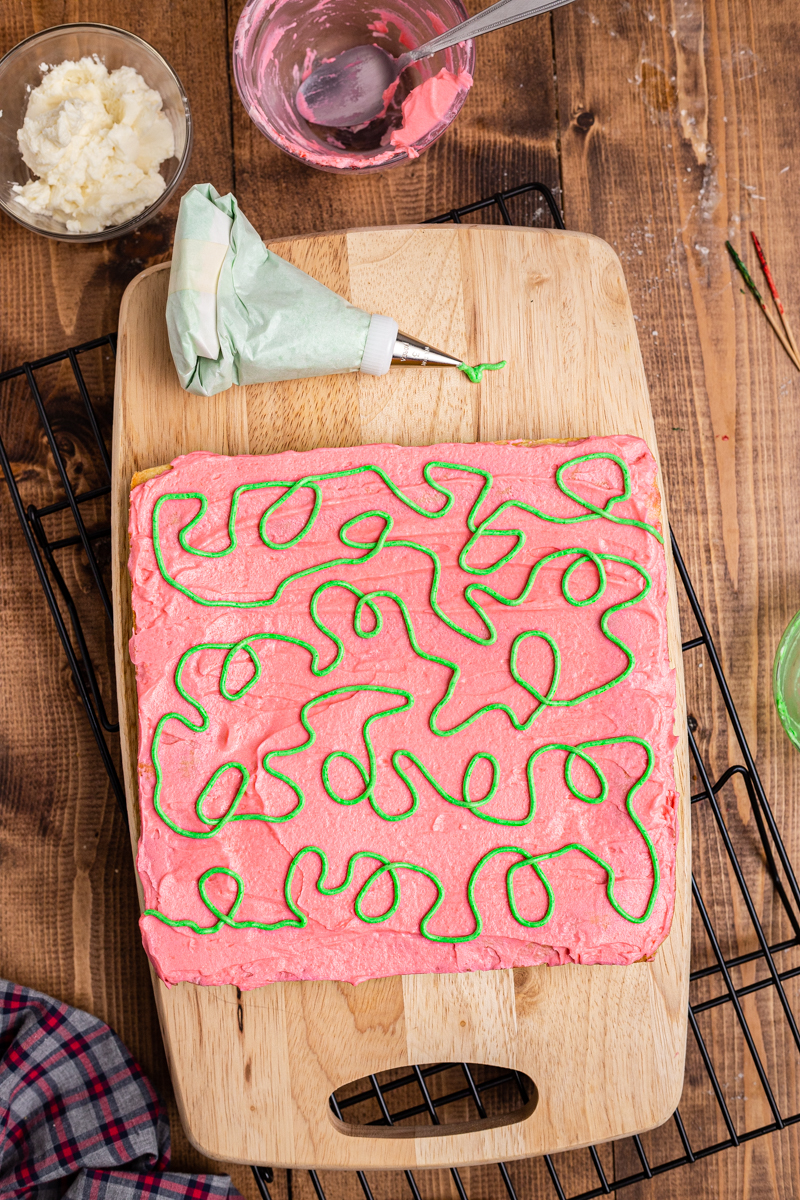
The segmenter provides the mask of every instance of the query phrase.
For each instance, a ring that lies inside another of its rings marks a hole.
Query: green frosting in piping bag
[[[221,197],[210,184],[197,184],[183,196],[177,222],[166,315],[171,352],[182,388],[199,395],[215,395],[237,384],[245,385],[360,371],[380,375],[381,354],[386,354],[384,370],[388,370],[392,341],[387,342],[386,326],[398,328],[391,318],[375,318],[384,325],[371,329],[373,315],[355,306],[266,247],[256,230],[242,213],[233,194]],[[458,365],[472,382],[480,382],[485,370],[498,370],[506,363]]]
[[[231,194],[221,197],[209,183],[191,187],[182,199],[177,225],[166,315],[171,350],[182,387],[195,394],[214,395],[236,384],[271,382],[359,370],[372,317],[268,249]]]

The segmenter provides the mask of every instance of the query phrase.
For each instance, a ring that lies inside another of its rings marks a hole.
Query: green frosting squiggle
[[[316,854],[321,862],[321,872],[315,886],[322,896],[338,895],[351,885],[355,864],[363,858],[373,859],[381,864],[362,885],[354,900],[354,913],[363,922],[377,924],[389,919],[397,910],[402,899],[398,871],[407,870],[425,876],[436,888],[436,898],[419,922],[419,933],[432,942],[462,943],[475,940],[482,933],[483,919],[475,897],[476,884],[486,864],[499,854],[514,853],[521,860],[510,867],[506,875],[506,898],[512,918],[523,927],[538,928],[550,922],[555,906],[553,890],[541,864],[574,850],[583,854],[607,872],[606,895],[614,911],[631,923],[641,924],[650,917],[659,890],[660,872],[657,855],[651,839],[633,807],[633,797],[651,774],[653,763],[652,750],[644,740],[633,736],[592,740],[575,746],[558,743],[540,747],[529,759],[528,776],[532,786],[533,763],[543,754],[554,750],[566,752],[564,779],[572,795],[586,804],[600,804],[608,797],[608,784],[600,767],[587,752],[589,748],[626,743],[640,745],[647,755],[647,766],[626,794],[626,809],[647,847],[653,871],[653,881],[645,909],[639,916],[629,913],[615,896],[616,874],[611,865],[583,844],[571,843],[537,855],[517,846],[507,845],[496,847],[484,854],[472,871],[467,887],[467,899],[476,927],[469,933],[432,933],[428,927],[444,901],[444,886],[436,873],[419,864],[403,861],[391,861],[374,851],[359,851],[350,856],[344,882],[327,888],[328,860],[324,850],[314,846],[303,847],[291,860],[284,882],[284,900],[293,916],[269,923],[235,920],[244,895],[244,882],[238,872],[222,867],[210,868],[199,878],[198,891],[205,906],[217,920],[212,926],[201,926],[189,918],[173,919],[151,908],[145,913],[172,927],[188,928],[199,934],[213,934],[223,927],[271,930],[291,925],[304,928],[309,918],[293,899],[292,888],[297,868],[307,854]],[[514,876],[524,866],[531,866],[544,887],[548,900],[544,916],[531,919],[521,916],[514,892]],[[380,915],[365,915],[363,904],[370,890],[384,874],[389,874],[393,887],[393,901]],[[207,880],[217,875],[226,875],[236,882],[237,892],[229,911],[225,913],[207,896]],[[598,797],[589,797],[572,782],[571,767],[578,758],[590,766],[601,784]],[[522,822],[496,819],[498,824],[524,824],[533,817],[534,798],[529,816]],[[438,793],[449,801],[454,802],[437,784]],[[476,803],[486,803],[488,796]]]
[[[358,557],[337,557],[285,576],[270,596],[253,602],[203,597],[172,578],[163,558],[159,521],[161,509],[168,500],[198,499],[199,511],[178,533],[179,545],[190,555],[220,560],[236,550],[238,503],[245,492],[281,487],[283,494],[267,506],[259,522],[259,540],[270,550],[291,549],[313,530],[322,504],[321,483],[372,472],[411,510],[431,521],[443,517],[455,503],[452,490],[430,477],[433,468],[463,471],[483,478],[482,488],[466,519],[469,536],[458,555],[458,565],[467,575],[490,576],[517,557],[527,541],[523,529],[497,526],[501,516],[512,508],[562,526],[599,519],[643,529],[661,542],[662,534],[650,524],[614,514],[614,505],[631,497],[630,472],[624,460],[613,454],[580,455],[556,468],[555,481],[560,491],[588,511],[575,517],[557,517],[517,500],[505,500],[481,521],[478,515],[494,484],[489,472],[457,463],[429,462],[422,471],[426,483],[445,500],[439,510],[427,510],[405,496],[380,467],[369,465],[282,482],[270,481],[241,485],[233,492],[228,519],[228,545],[220,550],[201,550],[189,545],[188,537],[208,511],[208,499],[200,492],[167,493],[155,502],[152,518],[153,544],[161,578],[194,602],[205,607],[256,608],[273,606],[292,582],[333,567],[352,567],[396,546],[421,552],[432,562],[429,607],[450,630],[479,645],[491,646],[498,639],[495,626],[476,597],[478,593],[510,608],[526,603],[544,566],[563,559],[562,596],[574,608],[595,605],[607,590],[606,562],[622,564],[640,575],[640,591],[608,607],[599,618],[600,631],[625,656],[625,667],[611,679],[571,697],[558,697],[562,655],[554,638],[537,628],[518,633],[509,652],[508,673],[537,703],[521,721],[506,703],[488,703],[454,725],[442,727],[441,717],[457,689],[461,673],[458,663],[422,648],[408,607],[400,594],[385,589],[367,593],[342,578],[325,582],[314,591],[308,611],[317,629],[333,644],[333,658],[324,666],[315,645],[285,634],[259,631],[234,642],[203,642],[184,651],[175,670],[175,689],[198,716],[196,721],[177,711],[162,714],[152,738],[151,759],[155,773],[154,806],[159,817],[175,834],[194,839],[210,839],[229,823],[251,820],[274,823],[290,822],[306,805],[302,787],[272,763],[308,751],[317,741],[311,717],[316,706],[338,696],[366,693],[387,697],[389,704],[364,720],[361,732],[367,764],[348,750],[334,750],[322,761],[322,786],[333,803],[352,807],[365,799],[382,821],[395,822],[411,818],[420,805],[419,789],[409,771],[412,766],[445,802],[469,811],[475,818],[501,826],[527,826],[536,811],[535,764],[545,752],[565,752],[564,781],[573,798],[592,805],[605,801],[609,787],[599,764],[587,752],[594,747],[633,743],[646,751],[647,767],[627,792],[626,810],[648,850],[654,878],[646,908],[639,917],[630,913],[616,901],[614,868],[585,845],[575,842],[535,856],[519,846],[499,846],[484,854],[470,876],[466,892],[475,927],[471,933],[433,934],[428,928],[444,900],[444,887],[437,875],[422,864],[389,860],[374,851],[360,850],[351,856],[343,883],[327,887],[328,859],[319,847],[305,847],[291,861],[284,882],[284,899],[291,915],[273,923],[236,920],[246,886],[237,872],[225,867],[210,867],[198,880],[199,896],[216,923],[204,927],[187,918],[173,919],[151,908],[145,912],[168,925],[208,935],[225,927],[270,930],[292,925],[302,929],[308,919],[292,898],[292,885],[299,864],[307,854],[318,854],[322,866],[316,889],[323,896],[337,895],[351,886],[355,865],[364,857],[380,863],[354,897],[354,913],[360,920],[375,924],[389,919],[401,902],[399,871],[411,871],[429,879],[437,896],[419,923],[419,932],[429,940],[457,943],[478,938],[484,925],[475,898],[475,885],[485,865],[499,854],[515,854],[519,859],[505,874],[509,914],[521,925],[536,928],[550,921],[556,900],[541,864],[576,849],[607,871],[607,897],[614,911],[637,924],[649,918],[659,889],[659,865],[653,843],[633,808],[633,797],[653,771],[653,753],[646,740],[627,735],[575,744],[553,743],[535,749],[527,763],[528,811],[522,818],[499,817],[487,811],[500,788],[500,765],[494,754],[480,750],[471,757],[463,773],[460,795],[448,792],[413,751],[396,748],[391,757],[391,769],[409,792],[409,806],[399,813],[388,813],[377,800],[378,766],[370,730],[375,722],[410,710],[414,704],[413,693],[398,687],[346,683],[318,694],[302,706],[299,716],[307,737],[300,745],[266,752],[261,763],[266,774],[292,791],[294,806],[282,814],[237,812],[251,779],[247,766],[231,760],[214,770],[194,801],[200,829],[183,828],[164,808],[160,745],[167,722],[175,720],[197,735],[209,731],[209,712],[185,687],[182,674],[191,657],[203,651],[226,651],[219,678],[219,694],[231,704],[241,700],[261,677],[261,661],[254,647],[259,641],[286,642],[309,653],[311,674],[322,678],[337,670],[345,655],[343,639],[319,616],[320,599],[334,587],[356,597],[352,631],[361,639],[375,639],[383,630],[382,600],[397,605],[413,654],[450,671],[449,681],[427,719],[431,734],[444,738],[460,733],[490,711],[504,712],[515,730],[525,732],[544,709],[575,706],[616,686],[635,669],[631,649],[607,627],[613,614],[640,602],[653,586],[648,572],[631,559],[578,546],[548,553],[533,565],[520,592],[511,598],[481,582],[469,583],[462,593],[485,630],[477,635],[450,618],[437,602],[442,567],[437,553],[419,542],[390,538],[395,519],[386,511],[372,508],[344,522],[338,534],[343,546],[362,552]],[[600,508],[577,495],[564,481],[564,471],[578,463],[600,459],[614,462],[622,473],[623,491]],[[303,488],[313,492],[312,510],[300,531],[284,543],[268,538],[266,522]],[[521,675],[517,664],[520,647],[531,637],[546,643],[553,663],[549,686],[541,692]],[[542,883],[548,899],[545,915],[530,920],[519,913],[514,891],[515,872],[529,865]],[[513,546],[489,567],[470,567],[469,554],[483,537],[513,537]],[[210,817],[205,806],[217,782],[230,770],[239,773],[238,789],[222,817]],[[374,917],[363,910],[368,891],[386,874],[392,882],[393,900],[386,912]],[[362,784],[357,796],[341,795],[331,779],[331,767],[340,760],[351,764]],[[221,874],[234,880],[238,892],[226,914],[208,896],[208,881]],[[576,600],[569,587],[573,572],[585,562],[597,571],[597,587],[590,596]],[[596,798],[584,794],[572,781],[572,770],[579,759],[595,774],[600,790]],[[239,654],[247,654],[253,669],[250,678],[234,692],[228,686],[230,669]],[[470,788],[472,775],[480,762],[488,763],[492,779],[484,796],[473,800]],[[383,520],[383,528],[374,540],[359,541],[350,531],[370,517]]]
[[[482,363],[471,366],[465,363],[461,363],[458,367],[467,377],[471,382],[476,383],[481,382],[484,372],[487,370],[493,371],[503,369],[507,364],[507,360],[503,360],[496,363]]]
[[[259,522],[259,537],[268,549],[290,549],[306,537],[314,528],[322,502],[319,483],[370,473],[376,474],[398,500],[423,518],[437,520],[448,514],[455,500],[451,490],[430,477],[432,469],[455,470],[482,477],[485,483],[466,520],[471,536],[459,554],[459,567],[474,575],[489,575],[515,558],[525,545],[526,536],[523,530],[494,528],[493,522],[511,507],[554,524],[567,525],[602,519],[618,524],[641,528],[663,543],[663,535],[651,524],[614,514],[614,506],[631,498],[632,490],[629,466],[622,458],[609,452],[580,455],[558,466],[555,475],[556,486],[566,496],[587,510],[586,514],[560,518],[517,500],[503,501],[491,515],[479,523],[478,514],[490,492],[494,480],[488,471],[458,463],[435,461],[424,465],[423,480],[446,500],[441,508],[431,511],[420,506],[402,493],[379,466],[367,465],[303,477],[296,481],[269,481],[239,485],[233,492],[228,520],[228,547],[211,552],[193,547],[186,540],[208,511],[208,498],[200,492],[167,493],[158,498],[152,512],[152,536],[157,565],[166,583],[202,606],[243,609],[269,607],[277,603],[287,586],[296,580],[334,567],[354,565],[369,561],[385,548],[404,547],[427,554],[435,564],[430,593],[430,607],[450,628],[476,641],[481,640],[449,620],[438,606],[437,595],[441,568],[438,555],[428,548],[405,540],[388,538],[395,521],[388,512],[373,508],[343,523],[338,535],[344,546],[366,550],[360,558],[337,557],[289,574],[278,584],[270,597],[252,601],[205,598],[179,583],[169,573],[164,560],[159,523],[161,509],[167,501],[194,499],[201,505],[195,516],[179,531],[178,540],[186,554],[215,559],[227,556],[237,548],[236,521],[240,497],[247,492],[284,487],[284,494],[266,508]],[[562,477],[567,468],[592,460],[614,461],[622,473],[623,491],[598,508],[566,485]],[[302,530],[284,543],[275,543],[264,532],[268,520],[300,490],[310,489],[315,497],[311,512]],[[468,567],[466,557],[482,536],[499,537],[515,536],[515,546],[488,569]],[[384,529],[374,542],[357,542],[348,537],[350,528],[360,522],[375,517],[384,519]]]

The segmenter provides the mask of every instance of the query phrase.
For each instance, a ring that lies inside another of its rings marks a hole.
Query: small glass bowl
[[[137,36],[126,31],[102,24],[76,23],[53,27],[30,37],[13,48],[0,61],[0,209],[24,227],[50,238],[74,243],[96,243],[129,234],[141,226],[159,211],[177,188],[187,168],[192,146],[192,123],[187,97],[178,77],[158,52]],[[135,69],[162,98],[164,111],[174,131],[175,156],[163,162],[160,169],[166,185],[158,199],[134,218],[96,232],[70,233],[62,223],[49,216],[32,213],[17,202],[12,187],[13,183],[25,184],[33,175],[22,159],[17,140],[17,130],[22,126],[30,91],[42,81],[41,64],[53,65],[96,54],[110,72],[124,65]]]
[[[785,630],[778,647],[773,666],[773,694],[776,706],[783,728],[797,749],[800,750],[800,612],[794,617]]]
[[[467,40],[410,66],[402,75],[389,114],[354,132],[309,124],[295,109],[294,95],[311,68],[314,51],[319,62],[358,45],[374,43],[396,57],[467,19],[468,14],[460,0],[429,0],[423,5],[413,0],[385,0],[373,9],[356,0],[249,0],[239,18],[233,45],[233,74],[242,103],[257,128],[278,147],[308,165],[334,173],[374,171],[396,165],[418,155],[440,137],[455,118],[467,97],[468,88],[460,88],[444,117],[408,149],[388,143],[392,129],[399,127],[399,108],[409,91],[441,70],[474,74],[474,42]]]

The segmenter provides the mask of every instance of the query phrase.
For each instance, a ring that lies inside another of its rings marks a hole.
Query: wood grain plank
[[[723,242],[730,237],[759,275],[748,244],[750,227],[769,239],[771,260],[791,311],[800,303],[793,259],[800,209],[790,180],[798,165],[787,122],[792,103],[787,62],[796,38],[786,4],[763,6],[743,0],[662,0],[642,6],[599,0],[590,11],[575,4],[554,14],[565,204],[568,225],[598,233],[620,253],[636,315],[675,531],[718,642],[732,691],[791,856],[800,854],[800,821],[792,801],[798,782],[798,759],[782,733],[771,700],[770,667],[780,633],[798,604],[797,497],[786,489],[787,452],[797,439],[798,376],[730,268]],[[800,1137],[789,1131],[626,1193],[642,1198],[691,1195],[784,1196],[797,1176]],[[772,1118],[749,1055],[729,1014],[717,1009],[700,1021],[710,1049],[725,1086],[739,1128],[755,1128]],[[731,897],[731,873],[710,818],[696,810],[695,864],[726,954],[754,949],[754,934],[741,901]],[[767,999],[750,1000],[744,1008],[786,1113],[798,1110],[797,1057],[783,1017]],[[696,736],[715,773],[737,756],[703,655],[695,651],[687,667],[687,702],[700,723]],[[777,941],[780,925],[762,869],[746,794],[731,785],[720,797],[763,920]],[[725,1136],[698,1057],[690,1045],[684,1116],[698,1145]],[[617,1173],[639,1169],[630,1147],[618,1148]],[[698,966],[711,955],[700,927],[695,930]],[[738,984],[753,982],[757,972],[753,965],[736,974]]]
[[[5,652],[0,660],[0,793],[2,797],[0,901],[4,912],[17,911],[19,920],[2,922],[0,962],[3,975],[85,1008],[112,1024],[142,1065],[169,1106],[174,1164],[178,1170],[220,1170],[191,1150],[178,1120],[137,924],[138,906],[128,840],[13,510],[5,497],[0,504],[0,624]],[[177,206],[177,198],[136,235],[94,246],[63,245],[31,234],[3,215],[0,219],[0,370],[115,330],[123,290],[138,272],[168,255]],[[126,0],[33,0],[0,9],[0,55],[36,31],[70,21],[99,21],[131,30],[152,43],[174,67],[190,93],[196,138],[186,184],[214,177],[224,189],[232,184],[226,12],[219,0],[176,1],[168,6],[145,6]],[[62,498],[60,485],[24,385],[4,386],[0,429],[27,503],[46,504]],[[105,483],[69,366],[45,371],[40,378],[46,405],[75,486],[88,489]],[[71,549],[59,552],[59,564],[74,595],[112,715],[111,636],[81,553]],[[109,351],[84,357],[81,364],[105,434],[110,439],[114,362]],[[257,1192],[247,1171],[236,1168],[236,1183],[255,1200]],[[71,536],[69,521],[49,517],[51,536]],[[89,522],[102,525],[109,513],[94,505]]]

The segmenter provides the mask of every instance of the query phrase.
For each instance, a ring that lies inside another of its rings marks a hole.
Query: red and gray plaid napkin
[[[35,991],[0,980],[0,1196],[48,1200],[139,1200],[145,1196],[166,1200],[227,1200],[239,1197],[227,1176],[179,1174],[167,1171],[170,1157],[170,1132],[165,1110],[148,1079],[115,1034],[99,1019]]]

